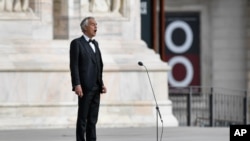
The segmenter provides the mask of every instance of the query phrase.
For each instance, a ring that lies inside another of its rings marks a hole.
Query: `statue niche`
[[[29,0],[0,0],[0,12],[25,12],[29,10]]]
[[[121,1],[119,0],[90,0],[89,5],[89,11],[95,13],[103,12],[106,13],[118,13],[121,5]]]
[[[106,17],[113,18],[126,18],[129,12],[129,8],[128,5],[129,1],[127,0],[80,0],[81,6],[81,12],[82,16],[89,15],[93,15],[100,18]]]

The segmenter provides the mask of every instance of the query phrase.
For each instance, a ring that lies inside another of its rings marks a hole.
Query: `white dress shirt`
[[[91,42],[88,41],[91,39],[83,33],[83,35],[87,42],[89,42],[89,46],[90,45],[93,51],[94,53],[95,51],[95,45]],[[91,40],[93,40],[92,38]]]

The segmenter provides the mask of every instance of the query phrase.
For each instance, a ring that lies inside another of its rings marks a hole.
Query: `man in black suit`
[[[73,40],[70,45],[70,64],[71,78],[73,90],[78,97],[78,113],[76,131],[76,140],[79,141],[87,141],[96,141],[96,124],[98,119],[98,115],[100,102],[100,93],[106,93],[107,90],[103,83],[102,77],[103,69],[103,63],[100,50],[97,41],[93,40],[93,38],[96,34],[97,28],[97,24],[94,17],[87,17],[82,20],[80,25],[83,35],[80,37]]]

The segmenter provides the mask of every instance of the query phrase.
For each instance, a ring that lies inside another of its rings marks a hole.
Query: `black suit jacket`
[[[102,87],[103,85],[102,75],[103,71],[103,63],[100,50],[99,49],[98,42],[94,40],[93,44],[95,45],[96,52],[98,56],[99,54],[100,60],[100,75],[98,75],[98,69],[96,60],[95,55],[90,46],[88,42],[82,35],[80,38],[73,39],[70,45],[70,63],[71,79],[72,83],[73,91],[75,86],[81,84],[83,91],[90,91],[96,84],[97,80],[102,81],[100,82],[99,83],[99,87]]]

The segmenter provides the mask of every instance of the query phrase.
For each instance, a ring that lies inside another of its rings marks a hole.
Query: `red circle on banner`
[[[176,81],[181,81],[185,79],[187,73],[186,69],[184,65],[180,63],[178,63],[174,65],[172,69],[173,77]]]

